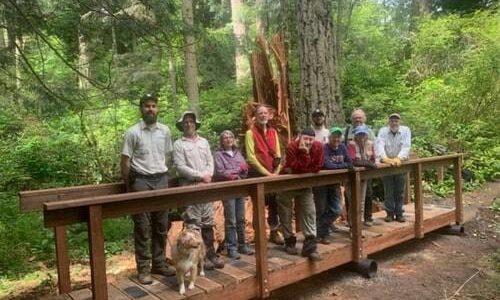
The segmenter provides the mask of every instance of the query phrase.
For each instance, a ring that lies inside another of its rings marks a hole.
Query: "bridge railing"
[[[187,206],[194,204],[247,196],[251,197],[253,206],[256,256],[256,270],[258,295],[263,298],[268,296],[273,287],[269,283],[264,195],[268,193],[278,193],[283,191],[346,182],[350,182],[352,196],[350,212],[352,239],[352,261],[358,262],[367,256],[363,253],[361,227],[361,181],[366,179],[410,172],[414,178],[415,220],[415,237],[420,238],[424,237],[423,224],[423,203],[422,178],[424,169],[453,165],[455,185],[455,223],[460,224],[463,219],[461,174],[462,154],[414,159],[404,162],[401,166],[395,167],[384,165],[376,169],[356,168],[352,170],[326,170],[315,173],[254,178],[235,181],[204,184],[130,193],[126,193],[122,183],[117,183],[23,192],[19,193],[21,212],[38,211],[43,209],[45,227],[54,229],[55,235],[59,293],[69,293],[71,288],[65,226],[85,222],[88,226],[92,290],[94,299],[107,299],[107,285],[104,246],[103,219],[114,218],[133,214]]]

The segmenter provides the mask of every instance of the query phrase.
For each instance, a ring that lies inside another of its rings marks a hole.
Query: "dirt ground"
[[[444,235],[436,232],[429,234],[422,240],[414,240],[383,251],[369,257],[378,262],[378,273],[373,279],[366,279],[346,267],[335,268],[302,281],[272,292],[271,299],[500,299],[500,213],[490,208],[493,201],[500,201],[500,182],[492,182],[471,193],[464,193],[463,198],[464,202],[465,236]],[[42,281],[16,283],[15,293],[1,298],[6,299],[39,299],[48,295],[57,293],[55,270],[45,270],[49,277]],[[107,259],[108,282],[131,275],[136,271],[132,253],[125,252]],[[88,285],[90,273],[87,263],[73,263],[71,268],[72,282],[75,289],[82,285]],[[425,202],[452,204],[453,199],[440,199],[428,196]]]
[[[429,234],[422,240],[413,240],[368,257],[378,262],[378,274],[372,279],[366,279],[344,267],[333,269],[271,293],[271,299],[467,299],[500,299],[500,213],[490,208],[493,201],[500,201],[500,181],[487,184],[479,190],[463,195],[464,202],[465,236],[444,235],[437,232]],[[438,200],[429,198],[430,203]],[[451,202],[448,198],[441,202]]]

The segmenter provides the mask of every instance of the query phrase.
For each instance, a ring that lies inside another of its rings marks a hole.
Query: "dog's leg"
[[[199,260],[202,261],[198,263],[198,265],[200,269],[200,276],[204,276],[203,277],[205,276],[204,267],[204,262],[203,264],[204,259]]]
[[[190,290],[194,289],[198,271],[197,268],[197,264],[194,264],[191,269],[190,280],[190,282],[188,288]]]
[[[184,272],[181,272],[177,271],[176,273],[177,281],[179,285],[179,293],[182,295],[186,294],[185,293],[184,275]]]

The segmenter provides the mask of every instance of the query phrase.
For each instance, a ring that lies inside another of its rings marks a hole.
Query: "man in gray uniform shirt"
[[[158,98],[151,94],[146,94],[140,100],[140,109],[142,120],[130,128],[125,134],[121,157],[121,171],[127,192],[133,192],[168,188],[167,161],[171,161],[172,144],[170,130],[166,125],[157,122],[158,108]],[[167,265],[164,251],[166,236],[168,229],[168,209],[160,211],[139,213],[132,216],[134,223],[134,236],[135,256],[139,282],[143,284],[151,284],[153,281],[150,273],[160,274],[166,276],[175,275],[175,270]],[[148,246],[149,239],[151,243],[151,253]]]

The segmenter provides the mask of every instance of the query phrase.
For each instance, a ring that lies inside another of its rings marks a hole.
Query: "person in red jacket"
[[[301,255],[316,261],[322,259],[317,250],[316,241],[316,211],[311,187],[302,189],[286,191],[279,195],[278,208],[279,215],[285,239],[285,251],[289,254],[294,255],[298,253],[296,246],[296,237],[292,228],[292,198],[299,202],[301,207],[300,214],[300,219],[301,229],[305,237]],[[322,144],[314,140],[315,134],[313,130],[308,128],[303,130],[298,139],[287,146],[286,155],[286,161],[283,170],[284,173],[291,173],[295,174],[304,173],[313,173],[317,172],[322,168],[324,157]]]

